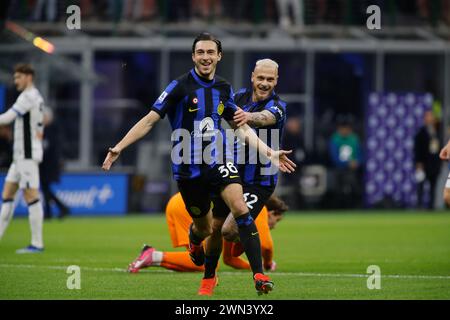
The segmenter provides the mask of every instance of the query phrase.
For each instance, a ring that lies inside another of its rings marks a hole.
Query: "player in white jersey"
[[[449,162],[449,170],[450,168],[450,140],[449,140],[446,146],[443,147],[440,153],[440,158]],[[443,196],[446,203],[449,208],[450,206],[450,173],[449,173],[444,190]]]
[[[14,209],[14,200],[16,193],[19,188],[23,190],[24,198],[28,206],[31,235],[31,245],[15,252],[20,253],[35,253],[42,252],[44,248],[43,239],[43,211],[39,191],[39,164],[42,160],[43,154],[42,142],[43,134],[43,98],[33,84],[34,70],[30,65],[20,64],[15,67],[14,80],[17,89],[21,93],[12,107],[0,116],[0,125],[6,125],[14,122],[14,134],[13,161],[8,171],[3,189],[0,213],[0,240],[3,235],[13,215]]]

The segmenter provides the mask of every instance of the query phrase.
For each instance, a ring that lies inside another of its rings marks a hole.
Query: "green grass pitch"
[[[272,233],[275,245],[275,259],[279,269],[271,275],[275,283],[275,290],[268,295],[258,297],[255,292],[249,271],[237,271],[222,265],[219,271],[220,284],[212,298],[197,297],[196,293],[201,277],[201,273],[176,273],[155,266],[137,274],[129,274],[123,271],[136,256],[144,242],[162,250],[172,250],[165,219],[163,215],[92,218],[69,218],[63,221],[45,222],[46,253],[35,255],[16,255],[15,250],[29,243],[29,228],[27,219],[14,219],[0,243],[0,299],[262,299],[450,299],[450,213],[408,212],[348,212],[288,214]],[[81,269],[81,290],[67,290],[67,268],[71,265],[78,265]],[[381,290],[368,290],[367,285],[367,269],[368,265],[378,265],[381,270]]]

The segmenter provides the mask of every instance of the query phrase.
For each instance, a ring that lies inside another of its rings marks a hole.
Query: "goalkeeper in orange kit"
[[[145,244],[140,255],[129,265],[128,271],[132,273],[137,273],[140,269],[152,266],[159,266],[167,269],[184,272],[200,271],[204,271],[204,266],[197,266],[192,262],[188,251],[170,252],[166,252],[158,251],[154,248]],[[282,218],[284,212],[288,209],[286,205],[282,200],[275,196],[271,196],[268,200],[255,221],[256,226],[260,235],[263,263],[266,270],[275,271],[276,264],[273,260],[273,242],[270,231]],[[176,193],[169,201],[166,208],[166,216],[173,247],[186,247],[188,250],[189,242],[189,227],[192,223],[192,219],[186,210],[185,205],[180,193]],[[241,252],[239,243],[235,243],[224,241],[223,250],[223,260],[225,264],[237,269],[250,269],[249,263],[240,257]]]

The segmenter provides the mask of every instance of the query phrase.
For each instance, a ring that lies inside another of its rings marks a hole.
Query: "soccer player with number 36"
[[[230,83],[215,75],[217,63],[222,59],[222,47],[220,41],[210,34],[202,33],[194,41],[192,47],[192,59],[195,67],[177,79],[171,82],[154,104],[150,112],[137,123],[116,146],[110,148],[103,165],[103,170],[109,170],[113,162],[117,160],[122,150],[148,133],[158,121],[167,114],[173,130],[172,171],[187,209],[193,220],[189,235],[189,249],[193,264],[205,266],[205,275],[201,282],[198,295],[212,295],[218,280],[215,271],[218,260],[207,242],[205,251],[202,244],[204,239],[210,236],[217,227],[213,225],[212,210],[212,201],[214,196],[220,196],[231,212],[238,226],[238,233],[252,270],[255,287],[258,293],[268,293],[275,286],[268,276],[264,274],[261,255],[260,239],[253,219],[244,200],[241,179],[233,162],[219,163],[218,152],[212,152],[208,162],[202,158],[212,144],[214,149],[220,150],[222,126],[221,119],[225,119],[232,127],[237,128],[236,133],[242,141],[246,141],[250,147],[257,149],[259,154],[282,171],[289,173],[295,171],[295,165],[287,156],[291,151],[274,150],[261,141],[253,130],[246,124],[239,127],[233,122],[233,117],[238,109],[233,100],[233,93]],[[176,152],[181,144],[182,152]]]

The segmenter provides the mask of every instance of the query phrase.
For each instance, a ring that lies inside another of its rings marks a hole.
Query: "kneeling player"
[[[445,186],[444,190],[443,195],[444,200],[447,207],[450,208],[450,162],[449,165],[449,173]]]
[[[188,251],[172,252],[161,252],[152,247],[145,245],[139,257],[129,265],[128,272],[137,273],[140,269],[152,266],[160,266],[171,270],[188,272],[197,271],[204,271],[204,266],[196,266],[191,260]],[[275,196],[272,196],[267,202],[255,221],[256,226],[260,235],[263,260],[265,269],[273,272],[277,266],[272,259],[273,255],[273,241],[270,232],[281,219],[283,214],[288,209],[283,201]],[[166,208],[166,216],[173,247],[189,247],[189,230],[192,220],[185,208],[181,195],[177,192],[170,200]],[[225,264],[237,269],[250,269],[249,263],[243,259],[239,258],[240,252],[234,248],[235,244],[230,242],[225,241],[223,251],[223,260]]]
[[[448,208],[449,206],[450,208],[450,172],[447,180],[446,183],[443,194],[444,200]],[[450,161],[450,140],[449,141],[446,146],[443,147],[440,153],[440,158],[443,160]],[[449,172],[450,170],[450,162],[449,163]]]

